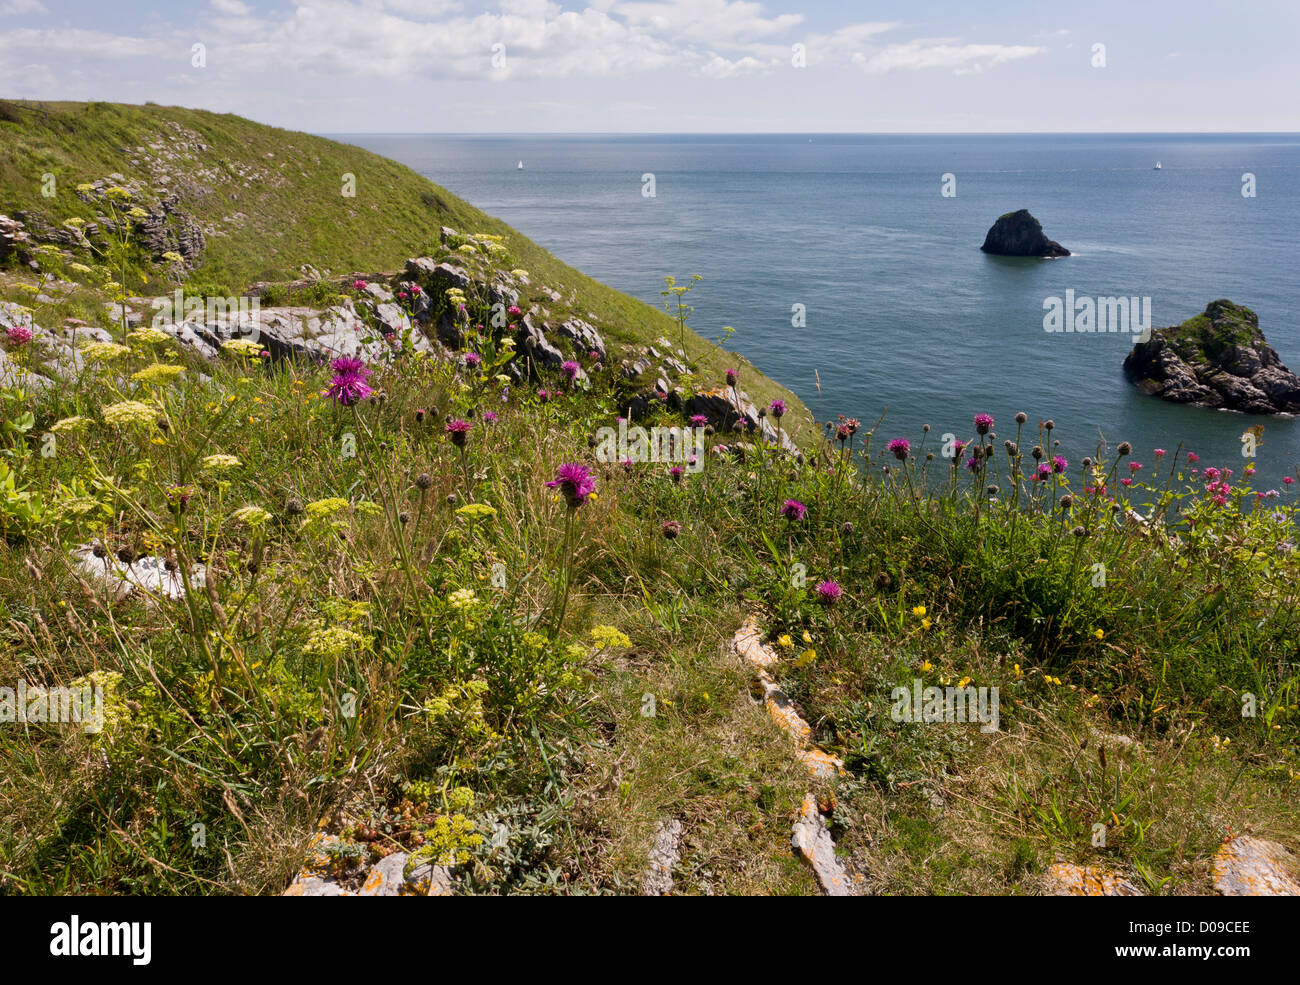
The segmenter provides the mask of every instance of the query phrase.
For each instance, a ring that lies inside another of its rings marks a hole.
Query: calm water
[[[921,424],[967,436],[974,412],[994,413],[1002,436],[1012,435],[1014,412],[1055,419],[1063,446],[1073,458],[1091,451],[1098,437],[1133,441],[1138,459],[1151,464],[1150,448],[1185,445],[1206,460],[1241,463],[1240,431],[1261,419],[1168,404],[1146,397],[1126,382],[1120,365],[1131,341],[1123,335],[1052,335],[1043,330],[1043,300],[1050,296],[1151,296],[1155,326],[1178,323],[1223,296],[1256,310],[1267,338],[1288,365],[1300,372],[1296,247],[1300,232],[1300,134],[1235,136],[497,136],[363,135],[343,138],[404,163],[519,229],[572,265],[604,282],[658,306],[663,274],[700,274],[691,324],[702,336],[717,338],[725,324],[738,329],[730,345],[799,394],[822,420],[842,412],[871,423],[887,408],[885,434],[918,437]],[[994,259],[978,251],[986,230],[999,214],[1024,207],[1075,256],[1055,261]],[[1270,485],[1300,456],[1300,421],[1274,418],[1259,452],[1260,477]],[[1257,198],[1241,196],[1243,172],[1256,175]],[[940,196],[943,173],[956,175],[957,197]],[[806,304],[807,327],[791,327],[791,308]],[[655,175],[656,197],[642,197],[642,174]]]

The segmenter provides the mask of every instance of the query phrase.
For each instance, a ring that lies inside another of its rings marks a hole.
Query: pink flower
[[[981,413],[974,416],[974,426],[978,434],[983,435],[987,435],[991,430],[994,425],[994,418],[990,415],[985,413]]]
[[[786,413],[787,407],[784,401],[780,399],[774,399],[771,403],[769,409],[770,413],[779,420]]]
[[[445,426],[445,432],[449,437],[453,444],[460,448],[464,448],[467,442],[468,434],[472,428],[472,424],[462,419],[454,419],[447,422]]]
[[[899,438],[888,441],[887,450],[894,455],[894,457],[900,461],[904,461],[909,457],[910,449],[910,444],[907,439]]]
[[[728,385],[734,387],[738,381],[738,372],[736,369],[730,368],[725,371],[726,381]]]
[[[369,284],[364,280],[358,279],[353,282],[353,288],[358,291],[365,291]]]
[[[571,509],[576,509],[584,504],[595,492],[594,479],[586,467],[578,463],[563,463],[557,471],[556,478],[545,484],[550,488],[560,488]]]
[[[1190,463],[1195,463],[1199,462],[1199,457],[1196,453],[1188,452],[1187,458]]]
[[[23,326],[13,326],[6,331],[6,338],[9,344],[17,347],[25,345],[31,341],[33,337],[33,333],[30,328]]]
[[[1129,468],[1131,473],[1135,473],[1139,471],[1144,467],[1143,464],[1135,462],[1129,462]]]
[[[816,591],[820,602],[827,606],[831,606],[840,599],[843,593],[841,587],[834,580],[827,580],[820,583],[816,586]]]
[[[807,512],[807,508],[804,504],[797,500],[787,498],[780,510],[781,515],[790,521],[798,521],[803,519]]]
[[[688,422],[694,427],[705,427],[708,423],[708,416],[701,414],[691,415]]]
[[[1154,449],[1154,453],[1157,459],[1163,458],[1167,453],[1165,449],[1158,448]]]
[[[496,423],[498,420],[498,416],[495,412],[487,411],[482,414],[483,420],[487,423]]]

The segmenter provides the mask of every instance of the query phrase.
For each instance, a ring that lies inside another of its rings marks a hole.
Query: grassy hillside
[[[440,228],[503,236],[513,262],[566,298],[573,297],[572,310],[595,321],[609,343],[648,344],[661,337],[677,339],[677,324],[667,313],[610,288],[573,269],[524,236],[403,165],[354,146],[256,123],[234,115],[158,105],[0,101],[0,214],[36,213],[53,228],[72,218],[95,222],[103,201],[78,192],[78,186],[97,181],[138,189],[135,200],[151,208],[170,194],[177,196],[171,212],[192,219],[203,231],[206,244],[198,259],[177,276],[158,254],[133,252],[125,289],[129,295],[169,294],[181,279],[197,293],[239,294],[252,282],[299,279],[305,264],[336,279],[350,273],[399,270],[408,257],[425,255],[438,244]],[[746,389],[760,406],[779,396],[791,406],[790,430],[807,435],[807,415],[799,398],[753,369],[741,356],[726,354],[692,334],[686,344],[699,377],[717,381],[727,366],[746,366]],[[346,175],[354,176],[354,198],[343,195]]]
[[[1211,894],[1220,844],[1243,832],[1300,850],[1300,561],[1296,475],[1257,474],[1254,462],[1201,462],[1194,442],[1164,450],[1100,441],[1089,458],[1066,462],[1054,442],[1084,423],[1049,420],[1046,406],[1000,421],[978,414],[957,448],[927,433],[876,433],[847,418],[792,457],[758,434],[700,426],[700,445],[673,458],[601,456],[601,432],[624,414],[623,373],[591,360],[587,378],[544,364],[527,384],[500,373],[505,339],[463,340],[465,352],[378,346],[368,365],[272,359],[248,339],[230,340],[202,365],[167,332],[146,328],[83,344],[62,384],[27,393],[0,384],[0,894],[278,894],[288,888],[322,827],[335,837],[321,863],[348,886],[399,851],[446,866],[457,894],[638,893],[659,831],[681,832],[670,871],[676,894],[818,894],[818,880],[791,853],[792,823],[817,818],[856,889],[881,894],[1041,894],[1062,862],[1113,872],[1145,894]],[[170,109],[10,108],[37,169],[6,148],[5,195],[40,168],[73,168],[79,121],[101,168],[131,181],[111,150],[146,120],[208,121],[228,147],[249,123]],[[630,338],[676,337],[665,316],[587,280],[507,231],[511,254],[553,284],[569,286]],[[13,715],[17,681],[27,688],[100,688],[104,727]],[[3,363],[35,371],[64,339],[15,322],[13,304],[0,306]],[[338,267],[392,267],[421,244],[354,252],[340,233]],[[500,228],[448,197],[448,209],[422,204],[425,227]],[[760,677],[732,640],[749,615],[769,642]],[[261,268],[229,249],[242,277],[283,276],[322,257],[289,255]],[[31,301],[41,290],[30,267],[0,276],[0,295]],[[336,149],[332,165],[371,166],[348,148],[282,133],[285,144]],[[652,401],[645,424],[680,429],[686,410]],[[466,294],[465,324],[489,322],[489,298]],[[712,378],[724,356],[695,339],[691,352]],[[82,274],[60,249],[37,254],[64,277]],[[240,159],[242,168],[287,151],[274,141]],[[761,395],[781,392],[744,368],[740,385]],[[38,303],[41,319],[68,313],[68,299]],[[266,207],[307,211],[287,192]],[[265,250],[276,226],[250,233]]]

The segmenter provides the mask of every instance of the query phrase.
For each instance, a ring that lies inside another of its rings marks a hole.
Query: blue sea
[[[1136,459],[1153,466],[1152,448],[1198,452],[1203,464],[1240,465],[1242,430],[1259,422],[1267,428],[1258,452],[1259,480],[1267,488],[1300,461],[1300,423],[1167,404],[1136,391],[1121,370],[1132,336],[1046,333],[1044,300],[1051,297],[1150,296],[1154,325],[1178,324],[1222,296],[1255,310],[1267,339],[1290,367],[1300,372],[1300,287],[1296,275],[1300,217],[1300,135],[349,135],[341,138],[396,159],[515,227],[579,270],[657,306],[665,274],[703,276],[690,296],[692,329],[712,340],[734,326],[729,346],[801,396],[821,421],[846,413],[871,425],[885,413],[880,435],[919,438],[922,425],[966,437],[975,412],[993,413],[1000,437],[1013,436],[1015,412],[1055,421],[1064,452],[1072,459],[1094,451],[1099,439],[1133,442]],[[999,214],[1027,207],[1074,256],[1057,260],[1015,260],[985,256],[978,247]],[[806,326],[792,327],[794,305],[806,306]],[[955,177],[955,197],[941,195],[944,174]],[[1246,173],[1254,175],[1255,197],[1241,194]],[[642,194],[646,174],[654,175],[654,198]]]

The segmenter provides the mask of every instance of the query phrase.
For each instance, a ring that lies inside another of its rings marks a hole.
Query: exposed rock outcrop
[[[1210,303],[1204,312],[1177,326],[1153,330],[1150,340],[1136,344],[1124,360],[1124,370],[1132,381],[1144,392],[1172,402],[1258,414],[1300,413],[1300,379],[1283,364],[1260,330],[1255,312],[1223,298]]]
[[[10,257],[23,251],[30,241],[29,234],[25,231],[23,223],[0,213],[0,263],[8,261]]]
[[[1047,238],[1039,221],[1025,209],[1001,215],[989,230],[981,248],[984,252],[1002,256],[1055,258],[1070,256],[1070,251],[1058,243]]]

